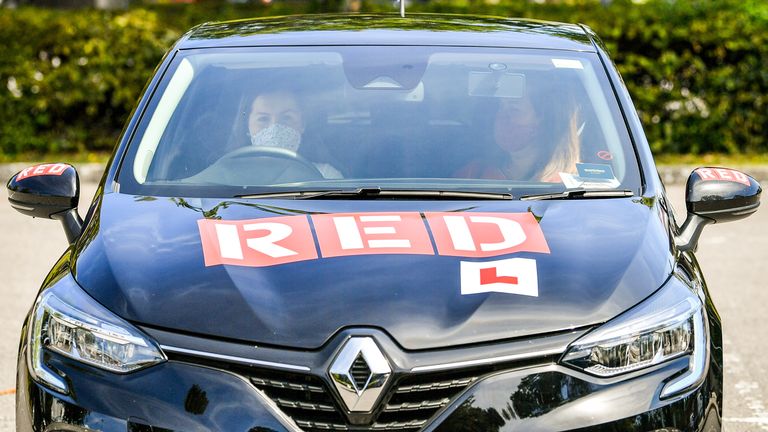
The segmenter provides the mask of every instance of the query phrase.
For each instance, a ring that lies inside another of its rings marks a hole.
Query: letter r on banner
[[[287,216],[281,217],[234,221],[229,221],[202,219],[198,221],[206,266],[225,264],[245,266],[260,267],[313,259],[318,257],[307,216]]]

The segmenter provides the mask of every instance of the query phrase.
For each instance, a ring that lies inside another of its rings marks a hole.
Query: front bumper
[[[289,416],[247,377],[239,373],[205,365],[173,360],[128,375],[117,375],[92,368],[53,354],[48,355],[47,363],[62,372],[70,388],[69,395],[59,394],[33,381],[28,372],[23,349],[19,359],[17,398],[17,431],[127,431],[132,432],[189,431],[300,431]],[[665,364],[651,372],[620,382],[605,382],[552,363],[529,366],[485,374],[452,399],[450,404],[436,413],[421,429],[431,431],[666,431],[720,431],[721,381],[718,362],[712,357],[707,378],[699,387],[676,398],[662,401],[657,398],[664,382],[685,368],[686,359],[679,359]]]

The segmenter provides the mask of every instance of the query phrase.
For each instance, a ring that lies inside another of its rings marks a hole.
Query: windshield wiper
[[[282,198],[305,199],[330,198],[339,197],[360,198],[397,197],[428,198],[439,199],[444,198],[449,199],[454,198],[467,199],[510,200],[514,197],[508,193],[495,193],[468,191],[423,190],[406,190],[384,189],[377,187],[363,187],[365,188],[331,190],[311,191],[298,191],[241,195],[235,196],[238,198]]]
[[[544,200],[571,199],[594,198],[608,198],[629,197],[634,195],[632,191],[628,190],[609,190],[577,189],[572,189],[557,193],[537,194],[525,195],[520,198],[520,200]]]

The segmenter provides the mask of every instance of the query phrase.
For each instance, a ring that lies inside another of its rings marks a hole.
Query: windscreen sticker
[[[606,150],[602,150],[597,152],[597,157],[601,159],[609,161],[613,159],[613,157],[612,153]]]
[[[740,183],[750,187],[750,181],[747,175],[739,171],[722,168],[697,168],[695,171],[699,176],[702,181],[726,181]]]
[[[563,59],[553,58],[552,61],[553,65],[557,68],[574,69],[583,69],[583,65],[580,60],[574,59]]]
[[[439,255],[467,257],[490,257],[519,252],[550,253],[549,248],[539,225],[531,213],[441,213],[395,212],[391,213],[355,213],[288,216],[235,221],[198,219],[205,265],[233,265],[261,267],[315,259],[345,256],[381,254],[402,254],[435,255],[429,235],[431,231]],[[314,231],[310,226],[310,216]],[[315,246],[316,238],[319,250]]]
[[[591,189],[613,189],[619,187],[621,183],[614,177],[608,179],[591,177],[583,177],[580,175],[576,175],[568,173],[561,173],[559,175],[563,183],[567,189],[574,189],[578,188]]]
[[[606,164],[582,163],[577,163],[576,165],[579,176],[584,179],[592,179],[609,180],[616,179],[611,166]]]
[[[59,176],[63,174],[70,165],[62,163],[56,163],[54,164],[41,164],[26,168],[19,173],[16,177],[16,181],[20,181],[30,177],[43,176]]]

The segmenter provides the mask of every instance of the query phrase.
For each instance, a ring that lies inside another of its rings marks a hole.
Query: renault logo
[[[387,360],[371,337],[352,337],[347,341],[330,366],[329,373],[336,389],[350,412],[370,412],[375,406],[391,375],[391,369]]]

